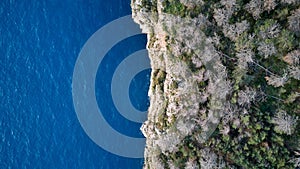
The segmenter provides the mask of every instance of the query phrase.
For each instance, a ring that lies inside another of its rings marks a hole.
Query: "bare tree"
[[[282,110],[280,110],[276,112],[275,116],[272,121],[276,126],[275,127],[275,131],[289,135],[291,135],[294,131],[297,124],[298,118],[299,117],[294,117],[290,115],[286,112]]]

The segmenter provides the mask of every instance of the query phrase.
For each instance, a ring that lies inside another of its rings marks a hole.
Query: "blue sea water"
[[[73,107],[72,96],[72,74],[77,57],[83,45],[93,33],[106,24],[113,20],[131,13],[130,0],[47,0],[43,1],[35,0],[30,1],[14,0],[0,0],[0,114],[0,169],[13,168],[35,168],[64,169],[68,168],[91,169],[95,168],[102,169],[130,169],[141,168],[143,164],[143,159],[134,159],[117,156],[104,150],[94,143],[85,133],[79,123]],[[145,47],[146,39],[144,35],[139,35],[125,40],[116,45],[108,55],[107,61],[112,60],[112,55],[122,57]],[[107,120],[116,130],[130,136],[143,137],[139,129],[141,124],[126,121],[116,113],[114,115],[106,114]],[[149,103],[145,97],[149,84],[136,82],[131,84],[131,97],[137,109],[146,110]],[[150,71],[147,70],[136,76],[144,81],[148,81]],[[141,92],[135,88],[143,88]],[[97,82],[102,80],[97,78]]]
[[[139,138],[143,137],[143,136],[140,130],[141,124],[128,120],[121,115],[117,110],[110,95],[111,95],[110,90],[110,85],[113,75],[114,71],[119,64],[124,60],[124,58],[133,53],[140,50],[145,49],[146,43],[147,42],[146,35],[140,34],[129,38],[122,41],[113,47],[107,54],[102,61],[100,65],[97,73],[96,84],[96,95],[99,107],[102,109],[102,112],[109,112],[104,115],[111,126],[119,132],[127,135],[132,137]],[[150,70],[146,70],[140,72],[137,76],[137,81],[132,80],[130,87],[131,91],[129,94],[129,98],[131,96],[132,103],[138,110],[143,111],[148,107],[147,105],[149,104],[147,98],[148,87],[150,82]],[[123,126],[130,126],[130,130],[126,127]],[[145,97],[146,95],[146,100],[140,97]],[[133,64],[129,66],[134,66]]]

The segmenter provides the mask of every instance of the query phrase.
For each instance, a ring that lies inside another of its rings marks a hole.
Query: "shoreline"
[[[253,0],[247,3],[238,1],[224,1],[216,2],[212,1],[168,0],[133,0],[131,4],[133,18],[139,25],[148,38],[147,48],[151,62],[152,72],[149,92],[150,104],[148,115],[148,119],[143,125],[141,129],[146,138],[145,161],[144,168],[234,168],[241,167],[245,168],[282,167],[288,168],[299,167],[300,159],[296,152],[300,151],[300,132],[299,128],[300,102],[299,60],[300,56],[300,26],[293,25],[300,17],[300,1],[283,1],[278,4],[266,3]]]

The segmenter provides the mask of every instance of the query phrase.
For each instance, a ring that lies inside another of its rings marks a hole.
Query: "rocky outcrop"
[[[133,9],[133,17],[135,21],[141,25],[143,32],[148,34],[148,43],[147,47],[151,61],[153,71],[149,94],[151,101],[147,120],[142,127],[143,132],[147,139],[147,146],[145,152],[145,158],[149,163],[145,165],[154,168],[159,168],[165,164],[158,164],[160,160],[158,158],[161,153],[167,154],[177,152],[184,139],[189,136],[195,131],[199,132],[195,138],[199,143],[204,142],[206,138],[212,133],[219,121],[224,104],[226,95],[230,92],[231,88],[228,81],[226,81],[226,70],[220,61],[219,55],[214,48],[212,43],[198,27],[206,26],[207,22],[205,17],[200,15],[196,18],[184,18],[162,12],[162,4],[158,1],[154,9],[142,8],[142,2],[135,1],[132,5]],[[209,97],[211,97],[210,101],[211,105],[209,110],[203,105],[207,103]],[[207,80],[208,84],[204,84]]]
[[[132,17],[140,26],[143,32],[147,34],[148,40],[147,48],[151,62],[152,71],[150,89],[149,88],[150,106],[148,112],[148,119],[143,125],[141,129],[147,139],[145,153],[145,168],[220,168],[240,166],[247,168],[251,166],[248,156],[237,160],[238,154],[245,150],[244,146],[260,145],[264,144],[268,147],[274,136],[265,136],[259,140],[255,140],[253,144],[243,143],[242,147],[238,147],[238,143],[242,140],[250,142],[252,137],[257,137],[254,133],[259,131],[268,132],[260,128],[269,128],[278,122],[278,115],[274,118],[275,122],[262,118],[262,122],[257,123],[253,120],[262,117],[254,113],[261,112],[262,107],[255,102],[261,101],[273,106],[274,102],[267,99],[270,94],[253,80],[251,86],[248,81],[251,66],[257,66],[260,71],[266,73],[266,80],[263,85],[271,82],[270,77],[283,78],[259,63],[256,57],[255,52],[268,57],[274,56],[276,52],[280,51],[284,54],[293,49],[297,50],[300,46],[293,45],[288,49],[277,49],[278,45],[272,43],[272,39],[281,36],[275,29],[285,27],[290,28],[296,33],[290,32],[292,37],[297,37],[299,33],[298,26],[280,25],[274,21],[267,26],[256,24],[256,20],[261,19],[263,12],[270,12],[276,7],[256,1],[252,1],[247,4],[243,4],[233,1],[210,2],[185,0],[132,0]],[[259,43],[258,35],[269,36],[266,29],[273,31],[268,44]],[[287,134],[295,133],[295,128],[298,121],[297,115],[286,115],[293,121],[293,125]],[[292,166],[297,156],[288,154],[284,166]],[[300,92],[294,85],[289,91],[295,98],[292,103],[300,97],[295,93]],[[298,8],[300,3],[296,2],[286,3],[287,10]],[[278,164],[270,159],[258,161],[270,166]],[[294,23],[298,15],[299,8],[288,18]],[[247,10],[249,11],[245,17],[233,16]],[[252,73],[250,77],[260,79],[261,74]],[[254,9],[255,3],[262,3],[261,9]],[[291,68],[299,74],[299,68],[293,64]],[[288,149],[283,146],[282,150],[293,152],[295,148]],[[291,83],[300,84],[295,77]],[[291,111],[296,112],[299,107],[294,107]],[[231,152],[226,152],[225,144]],[[277,138],[278,127],[274,132]],[[273,118],[269,113],[266,118]],[[286,76],[285,79],[294,78]],[[255,127],[252,132],[252,124]],[[294,7],[288,6],[293,3]],[[291,37],[281,37],[286,39]],[[287,79],[282,86],[288,81]],[[257,47],[253,45],[261,45]]]

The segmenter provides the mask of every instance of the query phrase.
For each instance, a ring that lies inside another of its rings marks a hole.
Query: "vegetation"
[[[178,39],[179,34],[169,34],[168,49],[171,54],[180,44],[182,50],[188,48],[187,52],[182,52],[178,55],[174,54],[177,58],[186,64],[197,81],[197,90],[203,95],[197,97],[198,103],[196,114],[190,112],[196,107],[178,109],[183,102],[177,101],[172,110],[167,108],[172,104],[172,99],[167,100],[166,111],[159,120],[164,124],[161,131],[172,131],[173,135],[166,136],[163,143],[158,141],[159,148],[174,143],[175,147],[164,149],[159,156],[163,168],[238,168],[253,169],[276,168],[292,169],[300,166],[300,64],[300,2],[296,0],[267,1],[255,0],[242,1],[238,0],[211,0],[199,1],[197,5],[187,0],[164,0],[162,4],[163,12],[191,21],[197,20],[203,22],[197,29],[202,32],[206,38],[205,42],[193,43],[193,39],[188,39],[186,35]],[[154,86],[163,86],[169,73],[156,71],[153,75]],[[179,25],[177,31],[193,34],[197,37],[196,31]],[[180,82],[169,83],[172,90],[180,90]],[[216,129],[208,133],[209,128],[218,122]],[[171,32],[168,27],[164,29],[167,33]],[[174,141],[172,137],[180,136]],[[183,118],[185,123],[179,123]],[[165,87],[161,87],[162,92]]]

